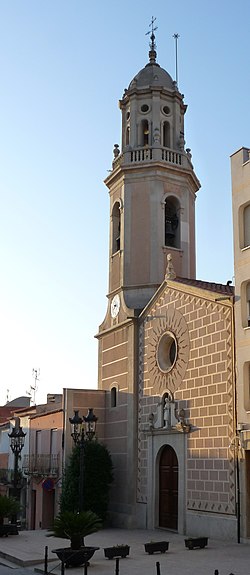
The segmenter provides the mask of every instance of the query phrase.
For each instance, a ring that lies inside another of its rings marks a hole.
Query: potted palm
[[[91,511],[84,511],[77,513],[66,511],[60,513],[55,520],[53,528],[48,534],[48,536],[55,536],[69,539],[71,544],[70,547],[55,549],[52,552],[56,553],[59,559],[64,563],[66,567],[73,566],[79,566],[88,562],[93,555],[95,551],[99,549],[98,547],[85,546],[84,538],[88,535],[97,531],[103,526],[100,519],[96,514]]]

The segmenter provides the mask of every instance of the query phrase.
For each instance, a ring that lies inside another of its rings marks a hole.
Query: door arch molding
[[[176,454],[178,462],[178,533],[182,534],[186,534],[186,467],[187,445],[187,434],[183,433],[166,433],[166,431],[159,433],[157,429],[157,433],[153,433],[148,436],[148,461],[147,506],[147,529],[154,529],[159,527],[159,466],[161,454],[167,444],[172,447]]]

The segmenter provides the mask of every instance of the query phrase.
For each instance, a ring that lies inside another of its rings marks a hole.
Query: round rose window
[[[175,336],[170,332],[165,332],[161,337],[158,344],[157,353],[157,362],[160,368],[163,372],[167,372],[171,370],[175,363],[177,358],[177,342]]]

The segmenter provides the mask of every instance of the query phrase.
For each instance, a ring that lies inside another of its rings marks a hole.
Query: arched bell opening
[[[163,124],[163,146],[169,148],[171,147],[170,142],[170,126],[169,122],[165,121]]]
[[[121,221],[120,210],[120,206],[119,202],[116,202],[113,207],[112,214],[112,254],[113,254],[120,250],[120,237]]]
[[[165,223],[164,236],[165,246],[173,247],[176,248],[180,248],[180,205],[177,199],[173,197],[167,197],[165,201]]]
[[[141,144],[144,148],[145,147],[149,145],[149,125],[148,120],[143,119],[141,123]]]
[[[126,134],[125,143],[127,147],[130,143],[130,129],[129,125],[126,129]]]

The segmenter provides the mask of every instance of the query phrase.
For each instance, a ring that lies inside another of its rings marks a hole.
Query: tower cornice
[[[141,97],[151,95],[154,93],[158,93],[164,96],[169,97],[177,101],[179,101],[180,105],[181,105],[187,109],[187,105],[183,101],[184,95],[179,92],[178,90],[174,90],[168,89],[163,86],[149,86],[141,89],[133,87],[124,91],[123,97],[119,101],[119,106],[121,110],[126,106],[129,101],[130,97],[137,96]]]
[[[130,163],[125,163],[122,153],[117,159],[113,170],[110,174],[104,181],[105,185],[110,189],[120,180],[124,180],[128,174],[137,174],[141,177],[144,178],[148,177],[149,173],[152,172],[153,177],[157,171],[165,174],[188,178],[192,187],[196,192],[200,189],[201,185],[186,154],[182,154],[185,160],[182,165],[171,162],[167,162],[159,160],[153,161],[146,161]]]

